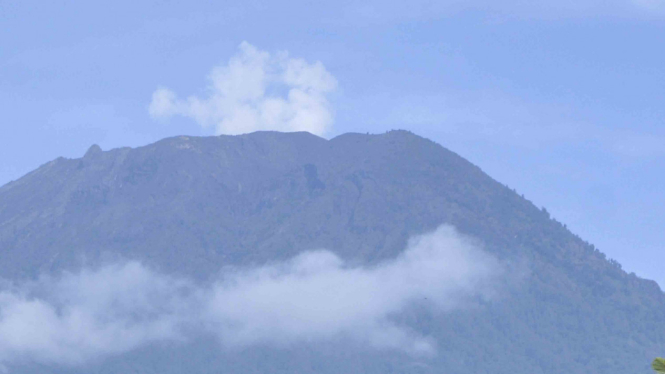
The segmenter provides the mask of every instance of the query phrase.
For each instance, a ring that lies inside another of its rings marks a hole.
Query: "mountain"
[[[400,255],[410,237],[431,231],[443,224],[454,226],[459,232],[478,240],[486,251],[499,260],[527,269],[518,281],[486,305],[453,310],[443,314],[421,310],[402,317],[415,330],[436,338],[438,348],[435,356],[414,358],[408,354],[325,343],[225,350],[213,342],[199,341],[185,345],[153,345],[81,366],[20,363],[11,367],[12,372],[121,373],[253,373],[445,373],[647,373],[651,359],[665,352],[665,335],[658,328],[665,325],[665,297],[656,283],[629,273],[533,204],[458,155],[433,142],[405,131],[392,131],[381,135],[345,134],[328,141],[307,133],[260,132],[237,136],[169,138],[144,147],[115,149],[105,152],[93,145],[82,159],[57,159],[0,189],[0,277],[19,283],[111,261],[137,260],[170,275],[204,281],[214,278],[224,266],[249,267],[285,260],[311,249],[326,248],[347,262],[372,266]]]

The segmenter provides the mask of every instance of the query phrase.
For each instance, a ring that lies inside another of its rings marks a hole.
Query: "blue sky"
[[[105,148],[143,145],[174,134],[209,135],[247,131],[236,125],[247,114],[256,119],[254,128],[311,128],[329,138],[348,131],[379,133],[401,127],[432,139],[466,157],[502,183],[514,188],[630,270],[665,284],[659,264],[665,261],[663,220],[665,209],[665,0],[457,1],[366,2],[338,1],[229,2],[119,1],[103,3],[82,1],[48,2],[3,0],[0,5],[0,185],[7,182],[58,156],[80,157],[93,142]],[[258,60],[265,77],[258,81],[259,93],[235,94],[233,59],[240,64],[242,74],[258,70],[242,70]],[[150,111],[153,95],[161,89],[174,95],[160,110]],[[243,54],[243,41],[264,59]],[[250,111],[243,114],[227,108],[246,104]],[[303,95],[300,101],[285,96],[295,90]],[[196,109],[187,97],[196,97]]]

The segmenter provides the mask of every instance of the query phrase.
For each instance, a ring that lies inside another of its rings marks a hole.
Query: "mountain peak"
[[[89,147],[84,156],[85,159],[87,159],[95,157],[99,155],[103,152],[100,146],[96,144],[93,144],[93,145]]]

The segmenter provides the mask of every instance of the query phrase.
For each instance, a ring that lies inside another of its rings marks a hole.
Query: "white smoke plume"
[[[286,51],[274,55],[260,50],[246,42],[240,44],[238,53],[230,59],[226,65],[215,67],[208,77],[209,82],[208,96],[204,98],[191,96],[184,100],[178,99],[174,92],[166,88],[159,88],[153,94],[149,109],[150,115],[154,118],[166,118],[177,115],[191,118],[204,127],[213,126],[217,134],[241,134],[260,130],[293,131],[306,131],[319,135],[326,134],[333,122],[333,115],[327,96],[337,85],[337,81],[325,68],[321,62],[309,63],[302,59],[289,57]]]
[[[3,286],[0,292],[0,364],[31,362],[50,364],[79,365],[93,360],[124,353],[155,342],[166,341],[186,341],[211,333],[220,341],[220,349],[243,348],[259,344],[282,345],[297,343],[349,339],[377,349],[392,349],[414,354],[436,354],[436,341],[395,322],[394,317],[414,306],[434,308],[442,313],[460,307],[470,299],[491,297],[496,290],[493,286],[503,275],[503,265],[447,225],[433,232],[413,238],[400,256],[373,266],[349,266],[332,252],[320,250],[304,253],[288,261],[254,268],[227,270],[216,281],[204,285],[159,273],[135,262],[65,275],[57,279],[43,278],[33,283]]]

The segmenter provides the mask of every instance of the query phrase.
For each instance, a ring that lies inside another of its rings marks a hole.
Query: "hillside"
[[[448,224],[479,241],[496,258],[525,270],[522,276],[488,304],[438,315],[425,310],[401,316],[413,329],[435,337],[439,347],[436,356],[416,359],[406,354],[341,347],[331,343],[273,348],[262,346],[229,352],[210,342],[199,341],[186,346],[154,346],[80,367],[46,367],[29,364],[15,366],[12,372],[161,373],[197,372],[394,373],[604,373],[648,373],[650,360],[665,352],[665,335],[657,328],[665,324],[665,298],[656,283],[624,272],[620,266],[523,197],[486,175],[481,169],[438,144],[403,130],[379,135],[345,134],[328,141],[307,133],[261,132],[238,136],[170,138],[138,149],[123,148],[104,152],[94,145],[82,159],[56,159],[18,180],[0,188],[0,278],[21,281],[111,261],[138,260],[165,273],[204,281],[216,275],[223,266],[254,266],[287,259],[310,249],[327,248],[351,263],[374,264],[398,256],[410,238]]]

